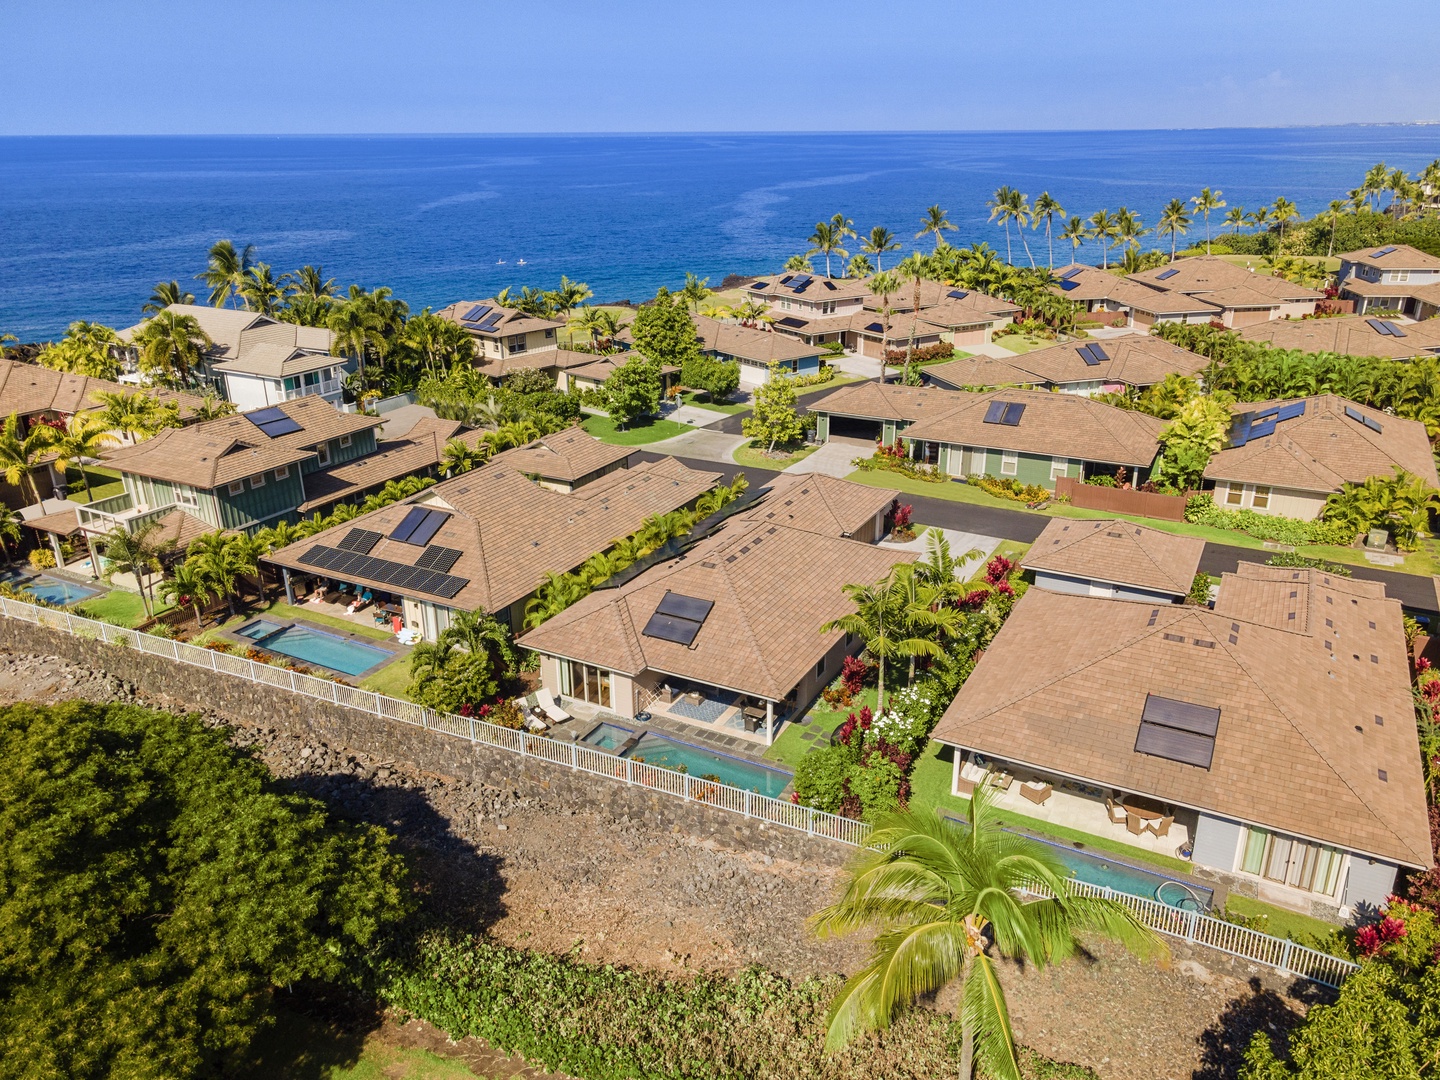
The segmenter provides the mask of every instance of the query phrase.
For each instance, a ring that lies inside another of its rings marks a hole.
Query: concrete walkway
[[[998,547],[1003,538],[981,534],[933,526],[919,532],[914,540],[906,542],[896,541],[887,536],[878,546],[917,553],[923,557],[928,548],[929,539],[926,533],[933,530],[942,533],[949,543],[952,556],[957,558],[972,550],[977,550],[979,554],[962,562],[956,569],[956,579],[966,580],[973,576]]]

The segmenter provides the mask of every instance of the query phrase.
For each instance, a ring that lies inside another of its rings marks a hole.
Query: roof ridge
[[[764,672],[772,689],[783,695],[784,689],[777,690],[778,681],[750,621],[749,611],[744,599],[744,594],[737,588],[730,575],[729,565],[722,560],[717,567],[723,576],[726,589],[730,591],[741,617],[740,622],[744,633],[758,659],[759,665]],[[762,526],[758,524],[750,530],[742,531],[735,539],[742,539],[749,533],[758,532]]]

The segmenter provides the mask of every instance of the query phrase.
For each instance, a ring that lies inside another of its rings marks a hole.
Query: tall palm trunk
[[[1046,225],[1049,269],[1053,270],[1053,239],[1051,233],[1051,221],[1047,216]]]
[[[975,1033],[973,1019],[964,1009],[962,1004],[962,1038],[959,1080],[973,1080],[974,1072],[974,1053]],[[959,986],[964,987],[969,977],[973,963],[973,958],[968,952],[962,964]]]
[[[1008,216],[1005,217],[1005,227],[1007,243],[1007,263],[1013,263],[1010,234],[1009,230],[1010,220]]]

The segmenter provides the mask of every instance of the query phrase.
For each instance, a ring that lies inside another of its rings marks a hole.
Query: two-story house
[[[1399,244],[1348,252],[1340,256],[1341,264],[1338,276],[1340,298],[1353,301],[1356,315],[1370,311],[1396,311],[1418,321],[1430,318],[1440,311],[1440,259],[1407,245]]]
[[[501,306],[493,298],[479,301],[460,301],[440,309],[435,314],[459,325],[472,337],[476,352],[476,367],[484,374],[491,366],[504,370],[506,361],[523,355],[558,349],[558,332],[566,325],[563,320],[537,317],[515,309]]]

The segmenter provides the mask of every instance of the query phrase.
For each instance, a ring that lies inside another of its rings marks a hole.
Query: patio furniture
[[[1019,789],[1021,796],[1036,805],[1043,805],[1052,794],[1053,789],[1050,784],[1040,784],[1032,782],[1026,782],[1021,785]]]
[[[967,797],[973,794],[975,787],[975,782],[967,779],[962,776],[955,781],[955,794],[960,796]]]
[[[763,715],[759,717],[752,716],[748,710],[743,714],[743,722],[746,732],[751,733],[755,733],[759,731],[763,721]]]
[[[662,704],[668,705],[673,703],[677,695],[675,689],[667,684],[661,686],[656,695],[656,700]]]
[[[1127,812],[1125,822],[1127,830],[1131,834],[1137,836],[1141,835],[1144,828],[1139,817],[1133,812]]]
[[[1114,824],[1127,824],[1127,816],[1123,807],[1114,798],[1106,797],[1105,804],[1109,820]]]
[[[702,694],[697,690],[692,690],[682,695],[689,704],[698,706],[702,703],[704,699]]]
[[[1164,816],[1157,822],[1148,822],[1144,825],[1143,830],[1159,838],[1167,836],[1169,829],[1174,821],[1174,816]]]
[[[561,708],[548,688],[541,687],[535,694],[538,706],[553,723],[563,723],[574,719]]]
[[[991,786],[1002,791],[1008,791],[1012,784],[1014,778],[1012,774],[1004,771],[992,772],[989,779]]]

